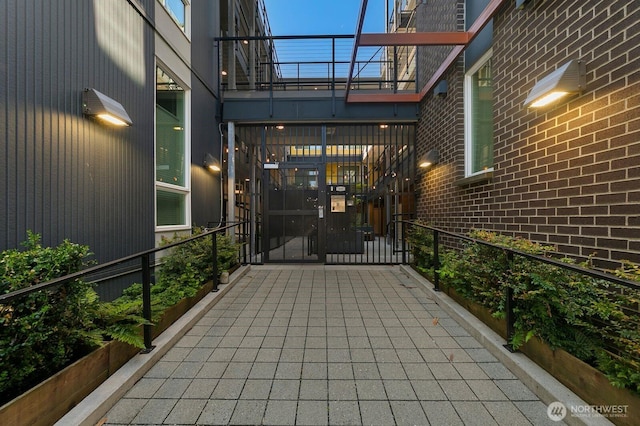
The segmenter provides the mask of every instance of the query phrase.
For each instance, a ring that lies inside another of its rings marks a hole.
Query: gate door
[[[320,197],[321,183],[321,168],[306,165],[302,167],[288,167],[269,169],[265,170],[267,179],[266,204],[267,205],[264,230],[266,238],[265,260],[273,262],[324,262],[324,251],[321,244],[324,239],[319,232],[324,218],[324,203]]]

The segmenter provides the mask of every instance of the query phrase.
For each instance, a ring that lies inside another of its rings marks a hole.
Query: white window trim
[[[156,198],[158,189],[162,189],[164,191],[185,195],[185,216],[186,224],[178,225],[173,225],[155,226],[156,232],[176,231],[191,230],[191,190],[188,191],[183,188],[161,182],[156,182],[154,194],[154,199]],[[157,208],[154,209],[154,224],[157,224]],[[157,201],[153,204],[157,206]]]
[[[472,80],[473,76],[492,56],[492,49],[488,49],[465,74],[464,87],[464,128],[465,150],[464,154],[465,168],[465,177],[480,175],[494,170],[493,167],[483,170],[475,172],[472,172],[472,156],[471,154],[473,149],[472,132],[473,118],[473,106],[471,100],[473,95],[472,90]]]
[[[155,73],[156,67],[162,68],[167,73],[183,88],[185,97],[184,102],[185,113],[184,131],[184,141],[185,181],[185,186],[179,186],[164,182],[158,182],[156,169],[157,159],[157,137],[156,130],[157,126],[155,110],[156,102],[157,102],[155,89],[154,91],[154,157],[153,161],[154,167],[154,226],[156,232],[177,231],[190,230],[192,221],[191,196],[191,135],[190,131],[191,125],[191,90],[189,86],[185,84],[183,80],[176,76],[170,67],[166,66],[162,61],[156,59],[154,70],[154,87],[155,85]],[[159,189],[185,195],[185,224],[179,225],[171,225],[157,226],[157,190]]]

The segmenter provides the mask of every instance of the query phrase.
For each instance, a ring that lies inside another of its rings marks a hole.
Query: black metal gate
[[[258,168],[261,178],[261,193],[255,208],[261,210],[262,224],[254,228],[262,230],[259,249],[254,255],[254,260],[266,262],[316,262],[330,264],[390,264],[402,262],[401,244],[402,238],[401,220],[413,217],[415,162],[414,154],[415,126],[410,124],[360,125],[293,125],[239,128],[237,133],[243,142],[259,146],[256,164],[249,166]],[[242,174],[237,174],[239,182],[243,180]]]

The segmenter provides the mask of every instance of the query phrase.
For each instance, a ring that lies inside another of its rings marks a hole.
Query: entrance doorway
[[[264,262],[314,262],[332,264],[390,264],[402,262],[402,230],[400,220],[413,218],[414,195],[415,158],[414,154],[415,126],[411,124],[380,125],[366,124],[360,125],[296,125],[249,127],[238,127],[237,132],[241,145],[256,150],[255,163],[247,166],[250,171],[253,167],[261,180],[260,193],[252,207],[258,210],[254,216],[263,220],[251,228],[260,230],[260,235],[251,240],[260,241],[253,259]],[[249,181],[240,174],[237,178],[238,182]]]
[[[322,180],[320,174],[320,168],[311,166],[301,167],[283,167],[265,169],[267,190],[265,194],[265,207],[264,214],[266,235],[265,260],[276,262],[318,262],[323,260],[319,253],[319,245],[318,236],[323,216],[319,209],[324,208],[320,197]]]

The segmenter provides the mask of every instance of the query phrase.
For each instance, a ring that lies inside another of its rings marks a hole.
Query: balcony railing
[[[324,90],[341,91],[346,90],[354,39],[353,35],[328,35],[318,36],[303,36],[241,37],[222,37],[216,39],[219,48],[222,89],[226,91],[243,90],[269,91],[308,90]],[[406,52],[406,48],[393,48],[373,47],[369,48],[361,47],[355,62],[351,84],[351,90],[369,90],[379,92],[396,93],[400,91],[415,91],[415,73],[408,71],[416,68],[411,65],[415,59],[415,55]],[[235,69],[230,67],[230,56],[235,58]],[[234,52],[231,56],[230,49]]]

